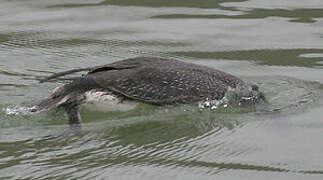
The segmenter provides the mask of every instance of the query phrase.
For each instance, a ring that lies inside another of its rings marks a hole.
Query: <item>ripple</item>
[[[300,57],[309,58],[322,58],[323,57],[323,53],[310,53],[306,54],[302,54],[298,56]]]
[[[39,3],[37,0],[29,1],[4,1],[1,8],[0,55],[0,129],[0,179],[175,179],[321,179],[322,175],[322,110],[323,105],[322,66],[322,34],[320,29],[322,14],[320,8],[321,0],[301,1],[271,1],[257,0],[229,2],[221,0],[216,2],[211,1],[142,1],[116,0],[88,2],[81,0],[70,2],[63,0]],[[254,111],[227,108],[223,110],[199,109],[197,104],[159,107],[144,105],[134,111],[102,113],[82,109],[83,129],[80,133],[65,138],[48,142],[36,141],[39,137],[64,131],[68,127],[65,112],[59,111],[36,115],[27,114],[29,105],[46,96],[58,84],[52,83],[38,85],[36,81],[51,72],[112,62],[119,59],[145,55],[172,57],[197,63],[201,63],[236,75],[251,83],[258,85],[265,94],[270,104],[265,107],[258,106]],[[13,115],[6,114],[7,107]]]
[[[197,51],[183,52],[172,52],[172,54],[179,56],[183,56],[196,58],[203,59],[214,59],[237,60],[252,60],[261,64],[269,65],[288,66],[312,67],[317,66],[317,62],[322,61],[322,58],[318,56],[323,52],[323,49],[275,49],[269,50],[271,49],[266,49],[262,50],[258,49],[258,50],[233,51],[224,52],[218,51],[220,52],[201,52]],[[316,55],[314,57],[308,58],[308,55],[305,58],[305,54]]]
[[[255,146],[251,140],[238,140],[239,134],[247,135],[243,132],[251,130],[257,132],[262,129],[267,130],[273,127],[271,119],[275,119],[292,115],[302,112],[306,112],[321,103],[323,91],[319,83],[278,76],[269,77],[260,77],[246,78],[247,81],[258,85],[265,94],[272,107],[279,109],[278,117],[276,112],[270,113],[234,111],[216,111],[208,109],[201,111],[196,104],[192,105],[157,107],[143,106],[128,114],[113,113],[100,115],[96,112],[83,111],[86,115],[83,122],[84,130],[80,133],[68,138],[52,142],[18,141],[23,138],[16,134],[29,134],[25,137],[38,137],[48,134],[50,130],[63,131],[66,125],[44,127],[38,124],[38,129],[34,126],[23,126],[31,128],[22,130],[18,128],[2,129],[0,144],[2,148],[0,155],[3,169],[17,168],[22,165],[33,164],[19,174],[28,177],[58,177],[67,176],[74,177],[82,175],[89,177],[100,174],[104,171],[114,169],[118,170],[129,167],[138,168],[158,167],[162,169],[172,168],[178,171],[203,168],[209,174],[215,174],[229,170],[240,170],[272,172],[321,173],[318,171],[290,165],[277,165],[278,161],[256,161],[246,158],[256,154],[263,154],[263,147]],[[295,128],[310,128],[314,125],[318,129],[314,124],[301,124],[283,123],[280,128],[286,127],[286,129]],[[56,114],[50,114],[46,121],[57,121]],[[20,150],[13,154],[10,149],[11,145]],[[3,142],[11,138],[11,143]],[[10,117],[4,121],[9,121],[14,117]],[[65,124],[64,119],[58,124]],[[73,164],[69,164],[71,159],[73,159]],[[31,117],[34,120],[38,122],[37,118]],[[143,113],[142,108],[147,109]],[[15,157],[13,162],[11,155]],[[81,169],[83,173],[79,173]]]

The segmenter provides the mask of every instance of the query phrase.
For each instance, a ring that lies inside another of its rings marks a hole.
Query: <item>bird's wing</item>
[[[218,99],[223,97],[228,87],[228,85],[217,79],[212,77],[207,73],[198,71],[183,69],[173,69],[158,67],[160,68],[152,67],[142,67],[138,68],[122,69],[107,71],[102,71],[90,74],[89,75],[99,86],[121,94],[129,98],[151,103],[156,104],[160,104],[183,103],[192,102],[206,98]]]

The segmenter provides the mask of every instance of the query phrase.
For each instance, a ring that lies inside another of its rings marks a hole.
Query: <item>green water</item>
[[[0,0],[0,179],[137,179],[224,179],[250,180],[267,179],[323,179],[323,139],[323,1],[313,0],[248,0],[209,0],[205,1],[189,0],[175,1],[171,0],[131,1],[126,0],[82,1],[38,1],[34,0],[14,1]],[[48,142],[36,141],[43,136],[62,132],[68,127],[65,115],[62,110],[38,115],[6,115],[6,108],[27,106],[49,95],[60,83],[49,83],[39,84],[38,80],[53,73],[74,68],[93,66],[136,56],[155,56],[172,58],[204,65],[231,73],[249,82],[256,83],[265,94],[270,104],[271,112],[253,112],[236,109],[220,110],[200,110],[194,105],[157,107],[143,104],[134,110],[123,112],[95,112],[83,109],[81,113],[83,118],[83,131],[73,136]]]

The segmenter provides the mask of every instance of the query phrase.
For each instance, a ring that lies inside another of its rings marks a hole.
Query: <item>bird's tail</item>
[[[35,105],[33,107],[32,111],[36,113],[45,112],[52,110],[56,108],[65,103],[71,99],[71,95],[67,94],[61,91],[66,87],[62,86],[57,89],[48,97],[42,100]]]
[[[37,112],[49,111],[58,107],[62,105],[69,106],[73,105],[74,104],[80,104],[84,99],[84,95],[83,97],[84,92],[100,87],[94,80],[90,78],[85,76],[86,77],[80,77],[76,79],[72,82],[68,84],[66,84],[55,89],[52,94],[35,105],[36,108],[35,108]]]

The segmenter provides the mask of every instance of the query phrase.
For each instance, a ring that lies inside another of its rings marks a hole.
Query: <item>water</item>
[[[188,179],[323,179],[322,139],[323,131],[323,32],[323,3],[319,0],[278,0],[267,1],[261,0],[245,0],[172,1],[168,0],[138,1],[119,0],[95,1],[6,1],[2,0],[0,9],[0,179]],[[104,64],[131,57],[147,55],[172,58],[205,65],[231,73],[253,84],[257,84],[266,95],[271,111],[258,111],[252,112],[239,109],[209,110],[200,110],[197,105],[191,105],[156,107],[151,105],[141,104],[138,108],[121,113],[117,112],[98,112],[82,109],[83,129],[81,133],[66,138],[48,142],[36,141],[42,136],[63,132],[67,127],[67,120],[63,112],[59,111],[36,115],[25,114],[7,115],[6,108],[25,107],[47,96],[59,83],[50,83],[38,84],[38,80],[55,72],[76,68]]]

